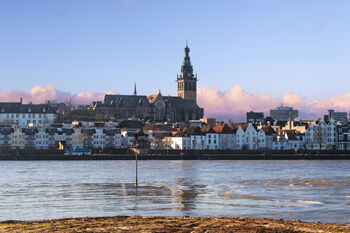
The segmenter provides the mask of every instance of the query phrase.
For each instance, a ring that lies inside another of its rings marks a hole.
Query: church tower
[[[196,102],[197,79],[197,75],[193,75],[193,67],[192,67],[189,55],[190,50],[187,44],[186,43],[184,62],[183,60],[183,64],[181,67],[181,74],[177,76],[177,89],[178,97],[180,97],[184,99],[188,99],[193,100]]]

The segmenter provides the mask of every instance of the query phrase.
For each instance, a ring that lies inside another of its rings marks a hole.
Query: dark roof
[[[266,135],[271,135],[276,134],[276,132],[272,127],[268,125],[265,125],[261,127],[261,130],[265,132]]]
[[[131,95],[105,95],[104,102],[104,107],[114,107],[117,105],[121,106],[119,107],[131,108],[135,108],[140,105],[145,106],[149,105],[149,100],[148,102],[147,96]]]
[[[119,126],[121,128],[139,129],[142,129],[143,127],[143,125],[141,121],[133,120],[125,120],[121,122]]]
[[[103,129],[103,133],[109,136],[113,136],[117,134],[120,134],[121,133],[120,129],[114,128],[105,128],[107,129]]]
[[[61,128],[47,128],[46,130],[46,134],[47,133],[50,135],[59,134],[57,135],[67,134],[65,135],[70,135],[74,133],[74,130],[73,129]]]
[[[216,133],[210,125],[207,125],[203,126],[200,130],[202,131],[200,132],[207,133]]]
[[[128,108],[135,108],[138,106],[150,106],[154,103],[156,99],[160,99],[174,107],[179,108],[187,109],[194,108],[199,108],[195,100],[183,99],[181,97],[169,96],[163,96],[159,93],[151,95],[147,96],[135,95],[105,95],[103,106],[104,104],[104,107],[114,107],[118,105],[119,107]],[[100,107],[100,106],[96,101],[95,105],[96,107]]]
[[[22,133],[25,133],[27,135],[36,135],[34,134],[38,133],[38,129],[36,128],[22,128]]]
[[[192,135],[204,135],[204,134],[200,129],[199,127],[192,126],[188,126],[190,127],[185,128],[185,134]]]
[[[30,113],[43,114],[47,113],[54,114],[55,112],[53,108],[49,105],[45,104],[22,104],[19,102],[0,102],[0,113],[17,113],[21,114],[22,113]]]
[[[218,124],[213,128],[215,132],[225,134],[232,134],[233,132],[233,130],[225,123],[221,123],[223,124]]]
[[[14,129],[11,127],[0,127],[0,134],[5,135],[9,135],[14,132]]]
[[[288,132],[287,133],[288,140],[298,140],[296,136],[295,135],[295,134]]]
[[[92,135],[96,133],[96,130],[91,128],[85,128],[81,129],[81,131],[82,134]]]

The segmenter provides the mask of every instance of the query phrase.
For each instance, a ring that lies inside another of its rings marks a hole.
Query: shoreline
[[[314,153],[303,154],[289,153],[277,153],[273,154],[265,153],[220,153],[214,154],[202,153],[204,154],[196,153],[188,153],[184,154],[138,154],[138,160],[350,160],[350,153],[342,153],[332,154],[320,153],[322,154]],[[80,156],[76,155],[50,154],[33,154],[0,154],[0,160],[16,160],[14,161],[23,160],[135,160],[135,154],[108,154],[110,153],[102,154],[84,155]]]
[[[290,221],[281,219],[255,218],[231,217],[184,217],[162,216],[120,216],[106,217],[84,217],[42,220],[34,221],[20,221],[12,220],[0,222],[0,232],[141,232],[206,232],[275,232],[314,232],[318,231],[323,232],[350,232],[350,224],[325,223],[317,222]]]

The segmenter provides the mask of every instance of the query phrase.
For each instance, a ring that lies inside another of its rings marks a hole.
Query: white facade
[[[244,136],[245,144],[249,150],[253,150],[257,149],[257,132],[253,125],[249,123],[248,127],[247,128],[244,133]]]
[[[266,149],[267,147],[267,138],[265,132],[263,130],[259,130],[257,134],[257,145],[258,149]]]
[[[39,126],[43,127],[50,124],[55,122],[57,115],[55,114],[50,113],[46,113],[42,112],[44,113],[0,113],[0,123],[10,124],[14,124],[19,126],[20,127],[25,127],[29,125],[32,126]]]
[[[14,130],[14,132],[10,135],[11,141],[11,148],[14,149],[23,149],[25,148],[26,140],[25,134],[23,133],[21,128],[18,128]]]
[[[191,138],[189,137],[166,137],[169,139],[170,147],[169,149],[180,150],[187,150],[191,149]]]
[[[114,140],[114,147],[117,148],[123,148],[123,139],[124,139],[121,133],[117,133],[116,135],[115,133]]]
[[[241,126],[239,126],[236,132],[236,149],[243,149],[243,148],[245,144],[244,131]]]
[[[206,149],[213,150],[219,149],[220,147],[220,143],[219,134],[217,133],[206,133],[205,144]]]
[[[50,138],[48,133],[46,133],[46,130],[42,128],[39,128],[37,133],[34,136],[34,145],[35,149],[49,149],[50,142]]]
[[[206,147],[205,142],[206,140],[206,136],[204,135],[190,135],[191,145],[191,149],[194,150],[204,150]]]
[[[101,149],[106,148],[107,144],[107,136],[108,135],[104,134],[103,129],[96,129],[96,131],[91,137],[91,139],[92,147],[96,149],[99,148]]]
[[[226,133],[220,133],[219,136],[219,149],[235,149],[236,139],[236,137],[234,133],[230,134]]]
[[[317,150],[321,149],[322,150],[331,149],[336,147],[337,140],[337,136],[336,123],[333,119],[331,119],[328,124],[323,120],[320,120],[317,125],[315,125],[311,124],[305,132],[304,142],[305,146],[305,149],[311,150],[315,149]]]

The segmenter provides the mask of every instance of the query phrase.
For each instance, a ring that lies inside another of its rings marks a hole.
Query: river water
[[[138,161],[139,187],[135,189],[135,161],[0,161],[0,220],[29,220],[85,216],[142,215],[183,216],[233,216],[279,218],[293,220],[350,223],[350,161]]]

